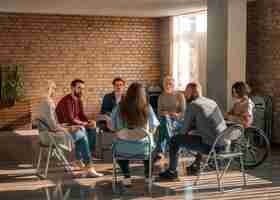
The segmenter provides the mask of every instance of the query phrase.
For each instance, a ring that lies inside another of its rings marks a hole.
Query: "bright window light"
[[[173,34],[174,38],[173,53],[173,76],[175,80],[176,89],[183,90],[188,82],[192,81],[192,75],[193,57],[194,41],[197,33],[206,32],[207,30],[207,16],[206,12],[201,13],[186,15],[177,16],[173,18]]]

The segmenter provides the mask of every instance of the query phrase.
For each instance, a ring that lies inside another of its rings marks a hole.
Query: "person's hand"
[[[169,114],[167,111],[161,111],[161,116],[165,116]]]
[[[67,128],[69,133],[73,133],[76,132],[81,129],[81,126],[77,125],[73,126],[71,126]]]
[[[178,117],[178,113],[174,112],[169,112],[169,115],[174,118],[177,118]]]
[[[92,120],[93,121],[89,121],[86,126],[85,124],[86,129],[87,128],[96,128],[96,121]]]

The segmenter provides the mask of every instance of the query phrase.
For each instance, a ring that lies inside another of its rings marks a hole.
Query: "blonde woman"
[[[88,177],[98,177],[103,175],[96,172],[92,164],[92,160],[88,140],[86,135],[85,128],[78,126],[73,126],[65,127],[58,123],[58,122],[55,110],[56,107],[54,99],[55,92],[56,88],[56,84],[52,81],[46,81],[46,95],[40,104],[39,109],[39,114],[38,118],[46,125],[48,130],[54,132],[54,137],[60,142],[61,137],[64,139],[70,136],[70,138],[74,141],[75,147],[75,155],[76,159],[85,165],[84,169]],[[47,138],[40,135],[42,142],[48,143]]]
[[[167,144],[168,144],[170,139],[182,126],[182,121],[184,117],[185,107],[186,107],[185,102],[185,98],[183,94],[177,91],[175,91],[175,81],[171,76],[167,76],[164,78],[163,85],[164,89],[163,93],[159,96],[158,103],[158,113],[160,120],[159,139],[158,144],[159,152],[164,153],[165,153]]]

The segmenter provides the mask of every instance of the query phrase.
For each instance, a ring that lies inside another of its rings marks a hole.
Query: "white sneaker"
[[[92,178],[105,176],[101,173],[96,172],[94,168],[92,167],[88,169],[87,172],[87,176],[86,174],[87,178]]]
[[[127,187],[131,186],[132,184],[131,178],[125,178],[122,180],[122,184]]]

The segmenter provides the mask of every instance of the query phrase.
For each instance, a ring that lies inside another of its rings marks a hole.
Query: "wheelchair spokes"
[[[262,164],[268,157],[270,153],[270,146],[269,142],[267,138],[264,134],[262,130],[254,127],[250,127],[250,128],[245,129],[245,133],[243,137],[239,140],[237,144],[241,149],[243,153],[244,165],[246,169],[252,169]]]

